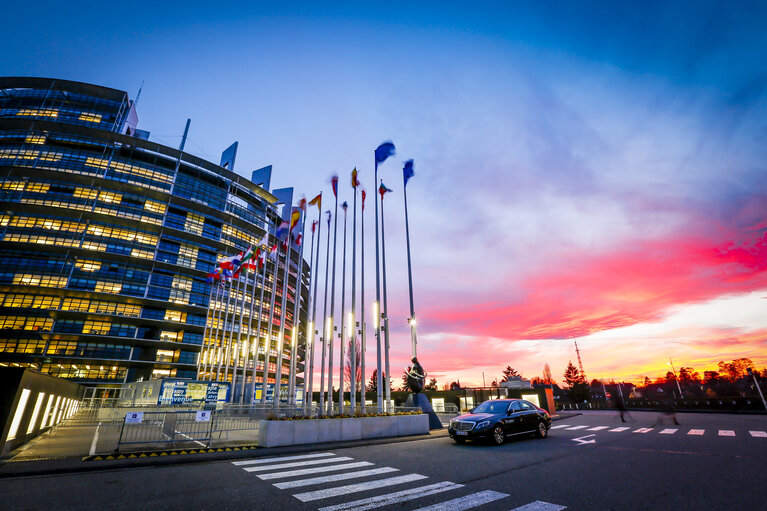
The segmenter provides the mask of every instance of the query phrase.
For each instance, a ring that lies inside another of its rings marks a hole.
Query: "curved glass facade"
[[[249,321],[251,300],[260,298],[261,278],[213,288],[205,280],[221,256],[235,254],[260,240],[268,227],[279,221],[278,199],[263,188],[225,168],[180,151],[148,141],[137,127],[136,109],[125,92],[75,82],[35,78],[0,78],[0,322],[0,365],[28,367],[85,384],[117,384],[166,376],[232,381],[234,371],[251,381],[254,367],[261,372],[269,336],[272,372],[276,359],[278,325],[268,323],[275,263],[267,263],[264,304],[260,337],[256,337],[255,321]],[[290,267],[283,362],[285,379],[290,365],[297,255],[293,249]],[[232,359],[232,372],[201,366],[200,353],[235,343],[242,355]],[[232,313],[213,323],[228,302]],[[301,297],[308,298],[308,283],[301,278]],[[277,285],[277,304],[281,304],[282,286]],[[298,332],[297,345],[304,343],[304,332]],[[276,272],[280,285],[284,271]],[[280,314],[274,314],[273,323],[279,323]],[[240,300],[228,298],[237,291]]]

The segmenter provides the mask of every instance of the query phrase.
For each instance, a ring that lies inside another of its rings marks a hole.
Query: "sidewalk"
[[[421,435],[340,442],[279,447],[275,448],[261,448],[250,445],[223,445],[208,449],[178,449],[159,451],[148,451],[115,455],[90,456],[72,455],[73,449],[82,449],[77,446],[57,445],[44,435],[35,439],[14,452],[14,458],[0,461],[0,478],[7,478],[134,468],[227,460],[234,459],[296,454],[315,451],[319,449],[334,449],[447,438],[449,431],[445,428],[440,430],[433,430],[427,435]],[[574,412],[561,412],[552,416],[552,421],[564,420],[582,413]],[[82,433],[75,436],[81,440],[92,436],[92,427],[90,435]]]

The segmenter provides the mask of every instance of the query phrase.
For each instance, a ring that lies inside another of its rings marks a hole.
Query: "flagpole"
[[[210,354],[210,340],[209,338],[212,330],[213,318],[215,315],[215,309],[212,305],[214,304],[213,289],[215,286],[216,290],[215,300],[217,303],[220,286],[215,278],[211,286],[208,303],[208,312],[206,316],[206,321],[203,338],[204,355],[202,357],[202,371],[200,371],[198,366],[198,378],[204,380],[207,372]],[[208,342],[206,347],[205,343],[206,339]]]
[[[318,274],[319,254],[321,238],[321,209],[318,208],[317,235],[317,251],[315,256],[314,251],[314,228],[312,231],[312,246],[310,256],[310,263],[313,258],[314,262],[311,266],[310,281],[313,287],[312,294],[310,298],[312,307],[311,321],[306,330],[307,339],[309,343],[308,348],[309,354],[308,358],[309,366],[309,381],[307,385],[305,381],[304,413],[308,409],[311,413],[311,404],[313,396],[314,356],[316,321],[316,295],[318,284]]]
[[[357,188],[356,171],[353,180],[353,217],[352,268],[351,313],[350,324],[351,330],[349,334],[351,341],[350,357],[351,361],[350,366],[350,378],[351,382],[350,391],[350,402],[352,414],[356,412],[356,398],[357,376],[356,371],[357,367],[356,352],[356,347],[357,331],[355,318],[356,308],[356,218]]]
[[[228,381],[228,374],[230,362],[233,362],[235,348],[234,341],[234,337],[235,315],[238,310],[237,301],[240,293],[240,289],[242,281],[242,276],[241,271],[238,272],[236,277],[237,281],[237,286],[235,292],[235,297],[234,310],[232,314],[231,324],[229,330],[229,338],[226,351],[226,361],[224,373],[224,381]],[[237,384],[234,380],[234,373],[236,372],[233,366],[232,385],[232,390],[229,396],[230,403],[233,398],[234,392],[234,388]],[[240,266],[237,270],[241,270]]]
[[[377,354],[377,409],[378,413],[384,412],[383,403],[383,387],[382,364],[381,350],[380,311],[379,307],[381,302],[380,296],[379,239],[379,229],[378,204],[374,197],[375,215],[375,235],[376,257],[376,301],[374,306],[375,320],[374,328],[376,332]],[[378,183],[377,173],[378,171],[378,154],[374,157],[375,162],[374,171],[374,194],[377,189]]]
[[[249,267],[247,262],[242,263],[244,267],[240,273],[240,275],[243,279],[243,293],[240,304],[239,311],[239,319],[237,343],[235,346],[236,350],[234,350],[234,360],[232,366],[232,392],[230,392],[230,402],[234,402],[234,396],[237,384],[236,378],[237,374],[237,369],[239,365],[239,359],[243,352],[242,345],[242,330],[245,302],[245,298],[247,295],[247,288],[249,273]]]
[[[386,274],[385,253],[385,228],[383,202],[383,194],[381,194],[381,254],[382,266],[383,310],[385,345],[384,344],[386,378],[385,383],[385,399],[387,412],[391,406],[390,363],[389,365],[389,327],[388,318]]]
[[[269,367],[272,338],[272,334],[274,327],[273,321],[274,317],[274,312],[276,301],[276,290],[279,268],[279,238],[275,237],[276,247],[272,277],[272,285],[270,303],[270,313],[267,328],[267,332],[265,344],[265,354],[261,401],[264,405],[266,401]]]
[[[336,267],[337,237],[337,213],[338,209],[337,184],[337,175],[334,187],[335,202],[333,246],[333,255],[331,289],[331,306],[329,320],[329,331],[328,380],[328,415],[332,415],[333,403],[333,385],[332,387],[333,376],[332,372],[333,368],[333,354],[334,320],[335,279]]]
[[[294,292],[294,308],[291,347],[291,370],[289,380],[289,403],[295,407],[296,401],[295,396],[297,372],[297,358],[298,352],[297,348],[298,340],[299,321],[302,283],[304,234],[305,233],[306,213],[302,208],[301,217],[301,225],[300,242],[298,250],[299,260],[296,277]],[[304,387],[306,387],[306,357],[307,351],[306,341],[309,335],[305,330],[304,373]],[[305,200],[303,203],[305,209]]]
[[[253,270],[253,280],[251,285],[250,306],[245,347],[242,351],[244,359],[243,363],[240,398],[239,403],[244,405],[248,363],[252,349],[251,347],[255,344],[252,333],[252,323],[255,304],[255,297],[258,280],[258,259],[261,255],[263,248],[259,242],[255,250],[258,250],[258,257],[250,257],[250,261],[256,260],[256,266]],[[253,369],[252,372],[254,378],[257,360],[254,355]]]
[[[285,324],[287,301],[287,293],[289,276],[289,272],[291,261],[290,259],[292,250],[291,243],[291,234],[289,230],[286,242],[286,257],[285,268],[283,274],[283,284],[281,308],[280,319],[280,326],[277,343],[278,350],[277,353],[278,358],[277,363],[275,381],[275,398],[273,401],[273,407],[279,407],[281,403],[281,390],[282,368],[285,328]]]
[[[264,296],[266,285],[266,280],[268,253],[270,242],[269,236],[270,232],[269,226],[268,213],[266,213],[267,221],[267,228],[265,237],[266,241],[266,245],[263,249],[263,263],[259,304],[258,321],[256,330],[256,343],[253,347],[254,355],[254,366],[251,385],[251,398],[248,404],[255,404],[256,400],[255,388],[257,375],[257,368],[258,358],[261,346],[261,332]],[[265,395],[266,391],[266,373],[268,370],[268,344],[264,351],[264,365],[263,370],[262,399]],[[269,342],[267,337],[265,343]]]
[[[212,344],[211,348],[212,354],[209,354],[209,371],[208,380],[213,382],[214,374],[213,376],[214,367],[217,364],[220,352],[220,347],[221,345],[218,340],[219,329],[221,331],[221,319],[224,309],[224,294],[226,286],[226,278],[224,277],[222,271],[222,275],[219,280],[219,288],[218,297],[216,304],[215,318],[212,323],[210,336],[216,335],[210,341]],[[216,369],[216,381],[218,374],[218,369]],[[213,329],[213,325],[215,325],[215,329]]]
[[[342,269],[342,286],[341,309],[341,323],[340,346],[339,373],[339,413],[344,414],[344,376],[345,368],[344,351],[346,339],[345,335],[347,323],[344,321],[345,307],[345,288],[346,266],[347,210],[348,206],[345,201],[343,205],[344,215],[343,244]]]
[[[365,192],[363,188],[362,195],[363,193],[361,208],[361,287],[360,291],[361,299],[361,311],[360,315],[361,333],[361,399],[362,413],[366,414],[366,392],[365,369],[366,338],[365,315],[365,284],[364,257],[365,249],[364,226],[364,196]]]
[[[226,338],[226,326],[229,320],[229,311],[231,302],[233,283],[230,279],[229,282],[226,305],[224,315],[224,321],[221,327],[222,335],[220,344],[219,344],[217,357],[218,363],[216,370],[216,381],[219,381],[221,369],[226,351],[228,351],[228,343],[225,350],[224,345]],[[233,279],[233,275],[228,278]]]
[[[403,186],[404,202],[406,226],[406,239],[408,266],[409,297],[410,305],[410,316],[409,321],[411,332],[412,357],[417,357],[416,319],[414,309],[413,291],[410,242],[407,198],[406,187],[408,178],[403,171]],[[410,167],[412,170],[412,159],[410,162]]]
[[[328,334],[327,298],[328,296],[328,282],[329,270],[330,254],[329,250],[330,246],[330,227],[331,211],[327,210],[328,237],[326,245],[326,269],[324,283],[323,327],[322,334],[320,338],[322,344],[321,363],[321,378],[319,400],[319,409],[318,414],[324,414],[325,394],[324,386],[325,376],[325,372],[326,346]]]

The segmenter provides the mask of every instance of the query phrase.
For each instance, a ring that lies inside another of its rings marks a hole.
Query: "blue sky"
[[[240,141],[237,170],[244,175],[263,165],[274,164],[273,187],[294,186],[299,194],[329,193],[329,176],[359,167],[364,185],[372,189],[372,151],[379,142],[392,139],[398,154],[381,168],[384,182],[395,191],[386,207],[394,367],[404,366],[409,345],[400,162],[414,157],[417,176],[408,185],[419,331],[425,366],[442,381],[457,375],[465,382],[510,364],[528,375],[538,374],[547,360],[557,374],[573,355],[569,338],[580,338],[588,371],[635,377],[656,367],[655,361],[669,354],[701,369],[724,357],[749,356],[765,364],[767,322],[735,315],[730,299],[764,318],[765,270],[757,261],[764,241],[767,54],[767,5],[754,2],[541,2],[288,4],[183,2],[108,4],[40,3],[11,7],[0,50],[1,74],[57,77],[112,86],[134,95],[144,81],[139,107],[140,124],[158,142],[177,146],[187,117],[192,118],[188,151],[214,160],[234,140]],[[610,359],[616,351],[637,354],[630,368]],[[480,349],[494,355],[468,362],[463,354]],[[649,342],[659,349],[643,358],[637,352]],[[342,185],[341,200],[350,199],[350,190]],[[467,310],[478,322],[461,317]]]

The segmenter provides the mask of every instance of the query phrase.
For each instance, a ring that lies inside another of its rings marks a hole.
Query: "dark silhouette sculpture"
[[[423,368],[418,361],[416,357],[412,357],[411,361],[413,365],[409,372],[406,373],[408,387],[414,394],[418,394],[422,392],[425,384],[426,374]]]

